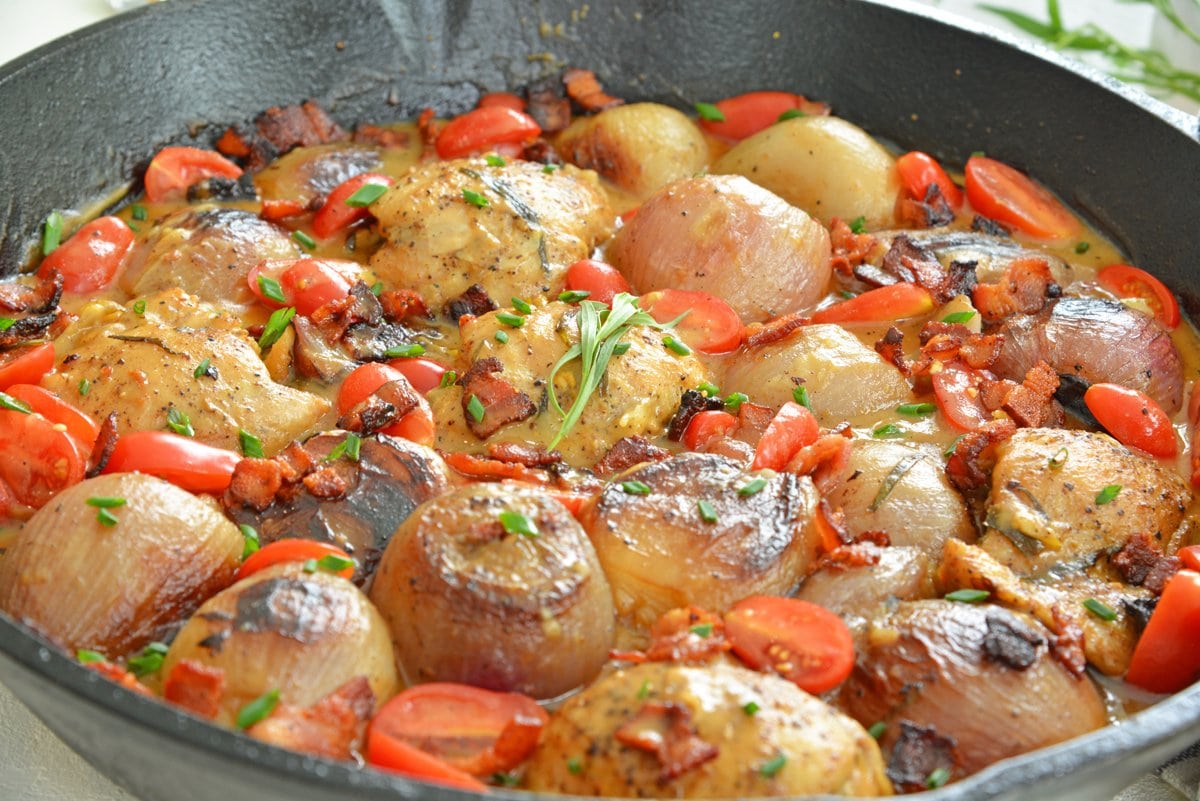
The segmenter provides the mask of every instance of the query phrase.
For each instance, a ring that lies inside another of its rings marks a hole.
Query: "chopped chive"
[[[1111,622],[1117,619],[1117,612],[1106,604],[1094,598],[1087,598],[1082,603],[1087,610],[1097,617],[1107,622]]]
[[[258,341],[258,345],[261,351],[265,351],[275,344],[290,324],[296,313],[295,307],[285,307],[272,313]]]
[[[76,658],[79,663],[84,664],[88,664],[108,661],[104,655],[94,650],[88,649],[78,649],[76,652]]]
[[[487,197],[480,193],[469,189],[462,189],[462,197],[469,203],[477,207],[484,208],[489,206],[490,202]]]
[[[369,206],[385,194],[388,190],[388,186],[382,183],[365,183],[347,198],[344,202],[346,206],[357,208],[364,208]]]
[[[241,729],[247,729],[269,716],[275,709],[279,701],[280,689],[272,689],[247,704],[240,709],[236,717],[236,726]]]
[[[444,388],[453,386],[457,380],[457,372],[454,370],[447,370],[442,376],[438,386]]]
[[[951,457],[955,452],[958,445],[966,435],[964,434],[960,434],[954,438],[943,452],[943,456],[947,458]]]
[[[552,164],[545,164],[542,169],[543,174],[551,174],[558,169],[560,165]]]
[[[352,558],[337,554],[327,554],[316,561],[319,570],[331,573],[339,573],[348,569],[353,569],[357,567],[357,562]]]
[[[519,297],[511,297],[511,303],[513,307],[520,315],[529,315],[533,310],[531,304]]]
[[[78,385],[78,391],[81,396],[86,396],[90,391],[90,381],[85,378],[81,379]]]
[[[712,623],[705,623],[703,624],[698,624],[690,627],[688,631],[702,638],[707,638],[712,635],[713,627]]]
[[[878,721],[871,725],[867,730],[871,737],[877,740],[886,732],[886,724],[882,721]]]
[[[310,251],[315,250],[317,243],[309,234],[301,230],[292,231],[291,239],[305,249]]]
[[[248,524],[239,524],[239,529],[244,539],[242,558],[243,561],[260,549],[260,540],[259,535],[256,529]]]
[[[136,315],[142,315],[145,313],[147,304],[145,300],[140,299],[135,301],[132,305],[132,309]]]
[[[204,377],[211,377],[215,378],[215,371],[211,363],[211,359],[205,357],[197,366],[193,372],[194,378],[198,379]]]
[[[769,778],[774,776],[785,766],[787,759],[785,754],[779,754],[778,755],[759,766],[759,773],[763,776]]]
[[[741,392],[734,392],[727,396],[723,401],[724,405],[732,412],[737,412],[742,404],[749,401],[749,396]]]
[[[701,519],[705,522],[710,523],[714,523],[718,522],[718,516],[714,506],[710,501],[703,499],[697,500],[697,506]]]
[[[360,458],[361,443],[362,441],[359,435],[351,432],[346,434],[344,439],[332,448],[325,461],[330,462],[343,458],[354,462],[358,462]]]
[[[965,588],[950,592],[944,595],[945,599],[950,601],[973,604],[982,602],[990,597],[990,591],[975,589]]]
[[[719,395],[720,391],[718,386],[710,382],[705,381],[697,386],[697,390],[709,397],[715,397]]]
[[[919,417],[933,414],[936,410],[936,405],[928,402],[920,403],[908,403],[899,405],[896,410],[900,414]]]
[[[650,681],[647,679],[642,681],[637,694],[638,700],[643,700],[649,696],[651,688]]]
[[[866,230],[866,217],[861,215],[850,222],[849,226],[852,232],[856,234],[863,234]]]
[[[147,209],[142,204],[131,204],[131,218],[136,221],[143,221],[147,219]]]
[[[927,788],[932,789],[936,789],[946,784],[950,777],[950,771],[943,767],[939,767],[930,773],[925,782]]]
[[[704,102],[696,102],[695,108],[699,117],[705,121],[718,122],[724,122],[726,118],[719,108],[713,104]]]
[[[493,784],[504,787],[515,787],[519,785],[520,779],[515,773],[509,772],[494,772],[491,778]]]
[[[113,496],[94,496],[86,499],[84,504],[96,508],[118,508],[127,504],[126,498]]]
[[[152,642],[146,646],[139,655],[129,658],[126,663],[131,672],[138,678],[159,671],[163,664],[165,656],[168,651],[168,646],[160,642]]]
[[[302,568],[303,572],[311,574],[316,572],[318,568],[318,560],[315,558],[306,559],[302,564]]]
[[[260,439],[252,433],[244,429],[240,428],[238,434],[241,449],[244,456],[250,458],[264,458],[265,454]]]
[[[1098,505],[1103,505],[1109,503],[1115,499],[1122,489],[1122,485],[1118,484],[1111,484],[1104,487],[1096,496],[1095,501]]]
[[[855,293],[848,290],[839,290],[837,294],[843,299],[851,299],[857,296]]]
[[[498,518],[501,525],[507,533],[530,537],[537,537],[540,533],[534,521],[522,513],[506,509],[499,514]]]
[[[167,425],[174,433],[188,437],[192,437],[196,434],[187,414],[176,407],[172,406],[167,410]]]
[[[912,453],[899,460],[884,478],[876,495],[868,509],[871,513],[877,511],[884,503],[896,486],[913,467],[925,457],[920,453]]]
[[[6,331],[12,327],[16,322],[15,318],[2,317],[0,320],[0,331]]]
[[[740,496],[747,497],[752,496],[758,493],[767,486],[768,482],[765,478],[759,477],[755,477],[737,490]]]
[[[58,247],[61,241],[64,219],[61,213],[57,211],[52,211],[48,216],[44,224],[43,232],[42,251],[44,256],[48,255]]]
[[[637,480],[629,480],[621,483],[621,488],[626,494],[644,496],[651,494],[652,488],[644,482]]]
[[[485,409],[482,403],[475,394],[471,394],[468,399],[466,410],[473,420],[478,423],[482,421],[485,415]]]
[[[1074,250],[1076,254],[1083,254],[1087,252],[1090,248],[1090,243],[1086,241],[1079,241],[1075,246]]]
[[[566,765],[569,772],[574,775],[579,775],[583,769],[582,761],[577,757],[571,757],[566,760]]]
[[[807,114],[799,109],[795,108],[791,109],[788,109],[782,112],[777,118],[776,122],[782,122],[791,119],[808,116]]]
[[[420,356],[425,353],[425,347],[420,344],[415,343],[405,345],[392,347],[384,351],[384,355],[389,358],[410,358]]]
[[[1064,446],[1058,449],[1055,453],[1048,461],[1048,467],[1055,470],[1060,469],[1065,463],[1069,455],[1068,447]]]
[[[486,162],[489,166],[496,167],[502,167],[506,165],[506,161],[501,157],[495,154],[487,154],[485,157]]]
[[[872,437],[879,439],[905,437],[905,430],[899,425],[892,423],[879,425],[871,431]]]
[[[942,318],[942,322],[952,324],[964,324],[970,321],[976,316],[977,312],[973,311],[961,311],[949,314]]]
[[[679,355],[684,356],[691,354],[691,348],[680,340],[672,336],[668,335],[663,337],[663,343],[666,348]]]
[[[286,298],[283,293],[281,285],[279,281],[269,276],[260,274],[257,278],[257,283],[263,297],[278,303],[287,303]]]
[[[506,312],[497,312],[496,319],[503,324],[511,327],[518,328],[522,326],[525,318],[519,315]]]
[[[376,281],[370,288],[371,293],[376,296],[380,296],[384,290],[384,285],[382,281]]]
[[[498,342],[502,344],[506,344],[509,340],[509,335],[504,331],[497,331],[494,335],[494,339]]]
[[[107,508],[100,508],[97,512],[96,519],[99,523],[107,527],[111,527],[116,526],[119,521],[117,517]]]
[[[986,152],[982,150],[977,150],[970,153],[971,157],[986,157]]]
[[[761,705],[754,701],[749,701],[742,706],[742,711],[748,716],[753,716],[761,710]]]
[[[613,348],[613,354],[618,356],[627,353],[632,346],[632,343],[628,342],[618,342]]]
[[[792,395],[794,402],[811,410],[812,408],[809,394],[807,388],[803,385],[799,385],[793,388]]]
[[[24,414],[32,414],[32,409],[28,404],[13,397],[4,392],[0,392],[0,409],[15,411]]]
[[[558,299],[563,302],[570,303],[577,303],[589,297],[591,292],[583,290],[566,290],[559,294]]]

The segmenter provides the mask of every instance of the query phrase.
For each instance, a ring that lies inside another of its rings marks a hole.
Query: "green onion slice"
[[[529,537],[537,537],[540,533],[534,521],[524,514],[511,510],[505,510],[499,513],[498,519],[501,525],[507,533]]]
[[[236,726],[241,729],[247,729],[269,716],[275,709],[279,701],[280,689],[272,689],[247,704],[240,709],[236,717]]]

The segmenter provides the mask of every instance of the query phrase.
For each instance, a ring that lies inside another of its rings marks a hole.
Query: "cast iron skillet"
[[[1200,154],[1195,120],[1042,52],[1031,53],[1004,39],[935,20],[922,9],[886,7],[870,0],[730,0],[701,4],[623,0],[584,6],[575,2],[343,0],[173,0],[72,34],[0,69],[0,269],[10,275],[23,262],[49,209],[78,207],[120,188],[157,148],[169,142],[211,142],[223,125],[248,119],[264,108],[315,97],[341,121],[408,119],[428,105],[445,115],[468,109],[483,91],[518,86],[570,64],[593,68],[614,94],[686,106],[754,88],[792,89],[831,102],[837,113],[904,147],[921,147],[958,164],[977,149],[1019,166],[1048,183],[1126,247],[1132,261],[1163,276],[1194,315],[1200,308],[1194,271],[1200,267]],[[472,796],[278,750],[203,723],[114,687],[0,614],[0,678],[54,731],[114,781],[149,801],[224,801],[248,796],[265,801],[420,798],[451,801]],[[1200,737],[1200,687],[1193,687],[1119,726],[1002,763],[928,796],[946,801],[1104,799]],[[540,34],[542,23],[563,24],[562,33]],[[496,789],[499,798],[525,795]]]

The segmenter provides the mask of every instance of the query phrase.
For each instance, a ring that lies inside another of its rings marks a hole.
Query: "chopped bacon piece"
[[[900,720],[900,734],[892,750],[887,766],[887,774],[897,789],[903,792],[918,792],[929,789],[928,779],[937,769],[949,771],[951,776],[958,763],[956,755],[956,741],[951,737],[939,735],[933,726],[925,727],[906,720]]]
[[[381,302],[364,282],[356,281],[351,287],[349,293],[343,298],[336,299],[322,305],[312,312],[310,318],[317,327],[325,341],[329,343],[336,342],[344,337],[348,329],[361,323],[370,326],[377,326],[383,321],[384,311]]]
[[[426,150],[432,150],[442,126],[436,119],[435,113],[433,109],[427,107],[420,112],[417,121],[417,126]]]
[[[345,495],[349,487],[348,482],[335,468],[327,466],[307,474],[303,477],[302,482],[304,486],[312,496],[322,500],[334,500]]]
[[[879,242],[875,236],[866,233],[856,234],[843,219],[836,217],[831,220],[830,231],[832,250],[831,266],[838,273],[849,276],[855,268],[864,263]]]
[[[252,146],[249,140],[235,127],[231,126],[224,131],[214,144],[215,149],[223,155],[234,158],[245,159],[252,155]]]
[[[345,139],[347,134],[315,101],[309,100],[299,105],[269,108],[256,118],[255,123],[258,134],[267,141],[280,153],[285,153],[298,146],[311,146]]]
[[[410,318],[429,318],[429,310],[419,293],[414,290],[389,290],[382,292],[379,296],[379,301],[382,307],[384,318],[392,322],[401,322]]]
[[[457,297],[446,304],[446,313],[450,320],[462,324],[461,318],[466,315],[477,317],[498,308],[481,284],[474,284]]]
[[[118,664],[109,661],[89,662],[86,667],[96,672],[127,690],[153,698],[154,693],[131,672]]]
[[[955,212],[945,198],[937,182],[929,183],[924,199],[919,200],[905,196],[898,198],[896,206],[896,217],[903,227],[918,228],[929,228],[947,225],[955,219]]]
[[[1010,419],[999,419],[984,423],[980,428],[965,434],[957,444],[946,465],[947,476],[953,485],[961,491],[968,492],[985,487],[988,482],[987,452],[995,445],[1010,438],[1017,428],[1016,424]]]
[[[561,165],[565,162],[552,144],[540,138],[526,145],[522,153],[522,158],[527,161],[550,165]]]
[[[699,390],[690,389],[683,392],[679,407],[668,424],[667,437],[670,441],[680,442],[688,426],[694,416],[703,411],[718,411],[724,409],[724,402],[719,398],[707,396]]]
[[[726,640],[724,623],[721,617],[696,606],[671,609],[658,618],[650,629],[651,643],[645,651],[614,651],[609,654],[613,659],[638,663],[657,661],[690,664],[704,663],[731,649],[731,644]]]
[[[338,420],[338,427],[367,436],[378,432],[397,422],[421,405],[421,396],[406,379],[386,382],[364,400],[352,408]]]
[[[1143,586],[1159,596],[1168,580],[1181,569],[1182,563],[1178,557],[1167,557],[1152,536],[1142,531],[1133,535],[1121,549],[1111,557],[1110,561],[1127,583],[1137,586]]]
[[[590,113],[625,104],[624,100],[607,94],[592,71],[578,68],[569,68],[564,73],[562,77],[567,96],[586,112]]]
[[[308,708],[284,704],[278,705],[271,715],[248,729],[247,733],[257,739],[277,746],[332,759],[350,759],[374,710],[375,697],[366,676],[359,676],[347,682]]]
[[[973,232],[986,234],[994,237],[1007,238],[1011,236],[1011,230],[1003,224],[995,220],[979,215],[975,215],[972,220],[970,228]]]
[[[488,444],[487,449],[488,456],[499,461],[522,464],[527,467],[543,467],[563,463],[563,458],[558,451],[549,452],[540,446],[511,442],[496,442]]]
[[[862,533],[852,541],[841,544],[825,553],[820,559],[817,565],[817,570],[826,570],[837,571],[878,564],[886,548],[890,546],[890,538],[884,531],[868,531]]]
[[[46,275],[38,277],[37,283],[32,285],[18,282],[0,282],[0,308],[10,312],[25,312],[31,314],[39,314],[56,310],[62,294],[64,279],[56,270]]]
[[[1057,604],[1051,610],[1053,625],[1048,627],[1055,633],[1051,640],[1051,653],[1076,679],[1082,679],[1086,672],[1087,659],[1084,647],[1084,634],[1082,629],[1071,615],[1064,613]]]
[[[660,763],[659,783],[664,784],[717,757],[719,753],[718,747],[701,739],[692,723],[690,710],[682,704],[671,702],[646,702],[632,719],[621,725],[614,733],[615,739],[624,744],[653,754]]]
[[[202,718],[215,719],[220,710],[220,701],[225,689],[226,681],[224,669],[211,667],[199,661],[190,659],[183,659],[176,663],[165,680],[163,696],[168,701],[177,705]]]
[[[995,283],[977,284],[972,293],[974,305],[985,321],[996,322],[1015,313],[1035,314],[1045,306],[1047,300],[1061,296],[1061,289],[1054,279],[1047,260],[1039,258],[1026,258],[1013,261],[1006,269],[1000,280]]]
[[[550,78],[528,87],[526,92],[527,100],[526,112],[539,124],[543,132],[552,133],[565,129],[571,122],[571,107],[570,100],[562,95],[564,88],[560,80]]]
[[[642,436],[628,436],[618,440],[606,454],[594,465],[594,472],[600,477],[608,477],[624,471],[635,465],[649,461],[660,461],[669,457],[670,452],[653,444]]]
[[[395,147],[407,147],[409,143],[409,136],[407,132],[365,123],[361,123],[356,127],[351,140],[356,143],[388,148]]]
[[[485,439],[505,425],[527,419],[537,413],[537,407],[528,396],[497,376],[504,368],[502,363],[497,357],[489,357],[475,362],[459,380],[463,388],[462,406],[467,424],[473,434],[480,439]],[[470,413],[471,397],[478,400],[483,409],[483,416],[478,420]]]
[[[92,478],[100,474],[110,459],[119,436],[117,426],[118,417],[117,412],[113,411],[108,414],[100,424],[98,436],[89,459],[89,468],[85,477]]]
[[[262,511],[271,505],[283,486],[283,473],[280,463],[275,459],[243,458],[235,467],[232,479],[225,496],[230,504]]]
[[[533,469],[518,462],[511,462],[463,452],[440,452],[448,466],[463,475],[473,479],[487,481],[514,480],[543,485],[551,483],[551,477],[546,472]]]
[[[795,330],[810,323],[811,317],[795,313],[775,318],[763,324],[753,324],[746,326],[744,337],[745,344],[749,347],[759,347],[783,340]]]

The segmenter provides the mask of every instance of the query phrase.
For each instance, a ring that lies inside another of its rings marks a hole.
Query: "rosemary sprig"
[[[1058,0],[1047,0],[1047,21],[1042,21],[1025,14],[995,5],[981,4],[980,8],[1003,18],[1022,31],[1043,41],[1059,50],[1098,53],[1114,65],[1108,72],[1120,80],[1170,92],[1200,102],[1200,74],[1176,68],[1160,51],[1128,47],[1100,27],[1090,23],[1074,28],[1067,28],[1063,23]],[[1168,0],[1121,0],[1127,3],[1144,3],[1156,7],[1169,22],[1194,41],[1200,44],[1200,33],[1190,29],[1171,8]]]

